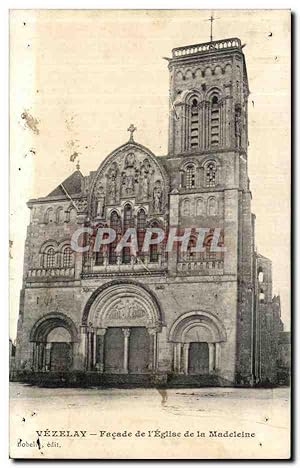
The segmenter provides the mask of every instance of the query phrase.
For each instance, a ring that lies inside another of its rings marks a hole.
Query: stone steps
[[[139,374],[101,374],[97,372],[25,372],[21,373],[17,373],[12,380],[26,383],[43,387],[80,387],[85,388],[92,387],[139,388],[153,388],[157,387],[168,388],[188,388],[232,386],[231,383],[215,375],[195,375]]]

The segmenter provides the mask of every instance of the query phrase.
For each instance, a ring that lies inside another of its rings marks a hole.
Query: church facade
[[[25,247],[24,270],[17,335],[16,366],[19,376],[80,375],[83,380],[93,377],[98,384],[109,380],[134,382],[136,376],[163,382],[192,378],[214,385],[232,384],[251,385],[267,382],[276,383],[278,338],[283,328],[280,316],[280,298],[272,296],[272,263],[255,251],[255,217],[251,211],[251,194],[248,175],[248,114],[247,107],[249,92],[245,58],[240,40],[232,38],[173,49],[168,65],[170,73],[169,149],[167,155],[158,156],[135,140],[134,127],[130,126],[130,140],[110,153],[95,171],[84,177],[78,169],[46,197],[29,200],[28,205],[31,212]],[[182,253],[179,241],[171,251],[166,251],[166,243],[152,244],[146,253],[142,248],[147,228],[162,228],[166,233],[174,226],[181,232],[186,228],[193,229],[187,250]],[[137,231],[138,251],[134,256],[128,246],[119,253],[116,249],[117,241],[129,227]],[[116,231],[116,239],[110,244],[94,249],[98,229],[108,227]],[[207,228],[202,251],[194,252],[197,228]],[[82,228],[83,253],[73,250],[71,239]],[[217,228],[220,233],[217,252],[210,249],[213,233]]]

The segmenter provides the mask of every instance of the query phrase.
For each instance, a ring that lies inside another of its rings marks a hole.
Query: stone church
[[[126,383],[149,385],[154,382],[174,385],[186,382],[202,385],[250,385],[277,382],[278,339],[283,326],[280,316],[280,298],[272,296],[272,263],[255,250],[255,216],[251,211],[251,194],[248,175],[248,114],[247,107],[249,91],[245,58],[240,38],[231,38],[173,49],[168,65],[170,76],[170,102],[168,155],[157,155],[137,141],[134,126],[129,127],[129,140],[109,154],[96,170],[84,177],[79,168],[45,197],[30,200],[28,204],[31,214],[25,246],[24,269],[17,334],[16,365],[19,380],[50,379],[63,375],[64,379],[79,383],[113,384]],[[146,254],[141,248],[147,227],[161,227],[167,232],[170,226],[182,228],[208,228],[203,251],[194,253],[192,247],[196,241],[192,235],[186,252],[177,247],[166,253],[164,243],[152,245]],[[108,246],[103,246],[96,252],[90,247],[82,253],[72,250],[71,237],[79,227],[85,228],[84,244],[93,247],[98,227],[112,227],[117,233],[117,239]],[[115,249],[117,240],[128,227],[136,227],[139,247],[137,255],[133,255],[127,246],[120,254]],[[221,228],[221,244],[225,251],[211,252],[211,233],[214,228]]]

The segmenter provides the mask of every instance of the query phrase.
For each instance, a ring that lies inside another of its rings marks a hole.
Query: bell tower
[[[170,109],[169,132],[169,156],[226,151],[241,151],[246,153],[248,144],[247,118],[248,82],[245,60],[240,39],[232,38],[195,45],[181,47],[173,49],[172,56],[169,60],[170,80]]]

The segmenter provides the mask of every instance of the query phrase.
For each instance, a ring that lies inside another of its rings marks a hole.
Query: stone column
[[[220,369],[220,365],[221,351],[221,343],[215,343],[215,369],[218,370]]]
[[[44,342],[40,344],[41,360],[41,370],[44,371],[45,371],[46,359],[46,342],[45,344]]]
[[[124,335],[124,360],[123,369],[124,373],[128,374],[128,352],[129,344],[130,328],[122,328],[122,331]]]
[[[149,367],[151,371],[156,371],[157,367],[157,329],[155,328],[150,328],[149,327],[148,332],[150,336],[150,340],[149,359]]]
[[[87,335],[87,369],[88,371],[91,370],[92,366],[92,343],[91,336],[91,332],[88,328]]]
[[[209,351],[209,373],[213,373],[213,372],[215,369],[215,344],[213,343],[208,343]]]
[[[180,374],[183,374],[184,372],[185,365],[184,356],[184,344],[182,343],[180,343],[179,350],[180,362],[179,364]]]
[[[104,353],[105,337],[106,329],[104,328],[98,328],[96,332],[96,367],[99,372],[102,373],[104,372]]]
[[[185,375],[188,375],[188,369],[189,355],[189,351],[190,343],[185,343],[183,347],[184,363],[184,371]]]
[[[41,342],[40,341],[37,345],[38,351],[37,355],[38,357],[37,362],[38,360],[38,364],[37,369],[38,371],[42,371],[43,369],[43,343]]]
[[[93,359],[92,366],[93,370],[96,370],[96,353],[97,337],[96,331],[95,329],[92,335],[93,341]]]
[[[40,353],[41,355],[40,348],[40,342],[36,342],[35,357],[35,371],[39,371],[40,369]]]
[[[178,350],[177,343],[173,343],[173,371],[177,373],[178,365],[178,360],[177,362],[178,356]]]
[[[88,360],[87,331],[87,327],[85,326],[81,326],[80,329],[80,341],[78,347],[78,358],[77,356],[78,369],[82,370],[86,370],[88,367]]]
[[[34,369],[35,371],[39,371],[40,365],[40,344],[41,343],[37,342],[35,344],[35,360]]]
[[[48,371],[50,370],[50,366],[51,362],[50,363],[51,357],[51,353],[52,343],[47,343],[45,347],[45,370]]]
[[[32,347],[31,360],[32,364],[31,366],[33,370],[36,370],[36,342],[32,342]]]
[[[219,105],[219,113],[220,117],[219,124],[219,138],[220,138],[219,142],[221,147],[223,148],[225,145],[224,146],[223,131],[224,109],[224,103],[223,99],[222,99]]]
[[[174,370],[178,375],[179,373],[180,375],[182,366],[181,367],[182,353],[182,343],[174,343]]]

